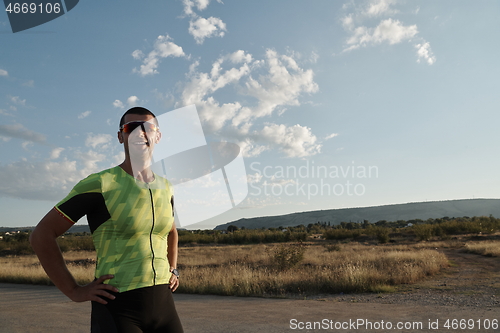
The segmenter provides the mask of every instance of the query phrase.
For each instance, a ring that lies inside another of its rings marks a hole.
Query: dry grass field
[[[227,247],[186,248],[182,251],[183,292],[229,295],[268,295],[275,296],[291,294],[337,293],[342,292],[389,291],[394,285],[414,283],[428,276],[434,275],[449,264],[445,255],[433,249],[417,249],[410,246],[393,249],[389,246],[375,245],[368,246],[353,243],[343,245],[332,250],[323,246],[314,245],[304,246],[303,258],[299,263],[288,267],[279,264],[282,251],[292,245],[262,245]]]
[[[338,242],[316,241],[293,243],[280,243],[245,245],[197,245],[181,246],[179,250],[179,269],[182,275],[179,292],[184,293],[248,296],[305,296],[317,294],[364,292],[389,292],[397,290],[398,286],[409,285],[431,280],[453,264],[446,255],[454,251],[486,256],[500,256],[500,241],[488,239],[477,241],[465,237],[443,240],[388,244],[378,244],[374,242]],[[35,255],[7,255],[0,258],[0,282],[39,284],[51,284]],[[95,253],[91,251],[70,251],[63,253],[69,268],[80,284],[90,283],[93,279]]]
[[[392,286],[414,283],[428,276],[435,274],[448,265],[447,257],[434,249],[408,245],[363,245],[355,243],[327,246],[312,244],[286,244],[272,244],[181,247],[179,255],[180,269],[182,273],[182,282],[179,292],[188,293],[247,296],[284,296],[290,294],[307,295],[317,293],[356,292],[371,291],[378,292],[391,290]],[[34,255],[1,257],[0,281],[18,283],[51,284]],[[92,281],[94,266],[92,260],[96,255],[92,252],[79,251],[64,253],[70,269],[79,283],[83,284]]]
[[[17,256],[8,256],[0,257],[0,265],[2,268],[0,271],[0,282],[49,285],[52,283],[48,278],[35,255],[19,255]],[[87,251],[78,251],[76,252],[68,252],[64,253],[64,257],[67,262],[69,269],[79,284],[87,284],[93,280],[94,270],[94,265],[95,253]]]
[[[488,256],[499,257],[500,255],[500,242],[496,241],[483,241],[481,242],[468,242],[465,246],[465,250],[470,253],[473,253]]]

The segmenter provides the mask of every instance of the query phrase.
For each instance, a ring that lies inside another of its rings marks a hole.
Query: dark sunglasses
[[[134,131],[137,127],[141,126],[142,130],[148,132],[156,132],[160,129],[154,124],[149,122],[143,121],[133,121],[124,124],[120,127],[120,131],[124,133],[130,133]]]

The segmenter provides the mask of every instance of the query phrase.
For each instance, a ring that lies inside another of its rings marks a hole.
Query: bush
[[[353,239],[358,237],[362,235],[363,230],[359,229],[352,229],[354,230],[346,229],[331,229],[323,233],[323,237],[328,240],[342,240],[351,238]]]
[[[202,244],[231,244],[229,245],[241,244],[277,243],[293,241],[305,241],[307,237],[307,232],[298,232],[282,231],[277,229],[271,230],[240,229],[229,233],[222,233],[219,231],[208,230],[210,231],[197,231],[193,232],[187,231],[179,231],[179,244],[187,244],[191,243]]]
[[[416,225],[413,225],[411,230],[413,231],[418,240],[425,241],[429,240],[434,234],[434,229],[435,229],[434,225],[428,224],[420,224]]]
[[[288,270],[296,266],[299,262],[303,260],[306,248],[301,242],[296,244],[282,244],[274,248],[271,252],[271,264],[280,270]]]
[[[77,236],[73,235],[65,235],[58,238],[57,242],[62,252],[75,251],[94,251],[95,249],[91,234],[89,235]]]
[[[389,235],[391,230],[389,228],[383,227],[374,227],[376,228],[372,228],[376,236],[379,243],[384,244],[389,242],[390,238],[390,236]]]

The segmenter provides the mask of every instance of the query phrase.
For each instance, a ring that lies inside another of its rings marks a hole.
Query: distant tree
[[[238,230],[238,227],[234,225],[230,225],[227,227],[227,231],[229,232],[233,232]]]

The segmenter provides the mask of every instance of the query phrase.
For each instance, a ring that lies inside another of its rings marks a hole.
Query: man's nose
[[[132,133],[137,136],[141,137],[145,137],[145,131],[140,127],[142,126],[138,126]]]

